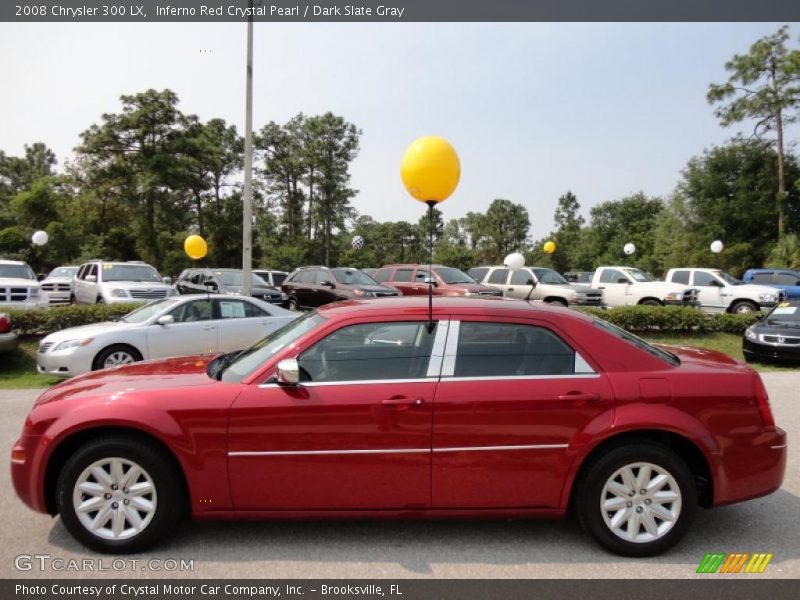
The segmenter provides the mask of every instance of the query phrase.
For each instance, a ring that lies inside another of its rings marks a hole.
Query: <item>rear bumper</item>
[[[786,466],[787,450],[787,435],[781,428],[770,431],[766,431],[758,435],[749,443],[734,443],[724,450],[718,466],[714,484],[714,506],[734,503],[770,494],[780,488],[783,481]]]
[[[9,352],[13,351],[17,348],[18,344],[18,339],[17,334],[11,332],[9,333],[0,334],[0,352]]]

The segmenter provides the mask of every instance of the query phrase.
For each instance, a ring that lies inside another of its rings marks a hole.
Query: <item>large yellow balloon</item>
[[[195,234],[187,237],[184,242],[184,249],[186,254],[191,258],[196,260],[204,258],[207,254],[207,250],[208,250],[206,241],[200,236]]]
[[[458,156],[454,148],[444,139],[434,136],[426,136],[418,139],[412,143],[406,151],[401,164],[401,178],[409,194],[421,202],[442,202],[452,194],[458,185],[461,170]]]
[[[552,241],[548,241],[544,244],[543,249],[546,254],[551,254],[555,252],[556,248],[556,244]]]

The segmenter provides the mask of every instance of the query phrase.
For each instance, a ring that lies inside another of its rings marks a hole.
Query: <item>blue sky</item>
[[[732,136],[738,129],[721,129],[704,97],[709,83],[725,81],[724,63],[760,37],[775,31],[779,23],[719,24],[255,24],[254,124],[258,127],[272,119],[281,123],[300,111],[313,115],[331,110],[363,128],[361,151],[352,168],[352,185],[361,191],[354,203],[359,212],[381,220],[418,220],[424,207],[406,195],[399,178],[399,162],[407,145],[421,135],[438,134],[450,140],[461,155],[462,179],[457,192],[441,206],[447,219],[484,209],[499,196],[527,206],[534,240],[550,231],[557,197],[569,189],[576,193],[586,215],[591,205],[641,190],[650,195],[670,194],[687,159]],[[101,113],[118,110],[120,94],[169,87],[181,97],[181,110],[205,118],[222,117],[244,130],[244,25],[237,23],[203,24],[1,24],[0,29],[0,77],[5,91],[0,97],[0,148],[9,154],[20,154],[25,143],[44,141],[55,150],[61,163],[68,158],[80,132],[99,120]],[[800,27],[792,25],[792,44],[796,48]],[[798,140],[799,127],[789,130],[789,142]]]

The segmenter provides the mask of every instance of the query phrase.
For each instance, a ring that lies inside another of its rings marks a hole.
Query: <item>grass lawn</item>
[[[61,379],[53,376],[41,375],[36,372],[36,352],[38,345],[38,340],[32,339],[22,339],[18,351],[0,355],[0,389],[45,388],[58,383]],[[741,349],[741,336],[723,333],[715,333],[699,335],[681,334],[642,336],[650,342],[663,344],[702,347],[720,351],[743,361]],[[753,364],[758,371],[783,371],[800,370],[800,366],[795,368],[771,365]]]
[[[32,339],[22,339],[18,349],[14,352],[0,354],[0,389],[44,388],[49,387],[62,380],[57,377],[38,374],[36,370],[36,353],[38,346],[38,340]]]

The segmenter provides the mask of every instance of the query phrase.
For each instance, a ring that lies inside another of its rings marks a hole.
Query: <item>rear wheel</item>
[[[731,312],[735,314],[747,314],[759,311],[759,308],[754,302],[745,300],[743,301],[738,301],[731,306]]]
[[[142,355],[133,347],[125,345],[113,345],[102,350],[96,357],[93,364],[92,369],[97,370],[128,364],[140,361],[143,359]]]
[[[652,444],[639,443],[614,449],[596,459],[587,466],[577,487],[575,504],[581,525],[605,548],[619,555],[638,557],[657,555],[674,546],[687,532],[696,512],[697,498],[693,475],[684,462],[668,448]]]
[[[294,297],[290,297],[288,301],[289,309],[290,310],[295,311],[299,311],[299,306],[296,299]]]
[[[166,537],[180,520],[185,507],[185,499],[180,474],[172,461],[156,445],[143,440],[110,437],[97,439],[80,448],[67,462],[58,481],[57,492],[57,506],[65,527],[79,542],[92,549],[102,552],[125,553],[141,551]]]

